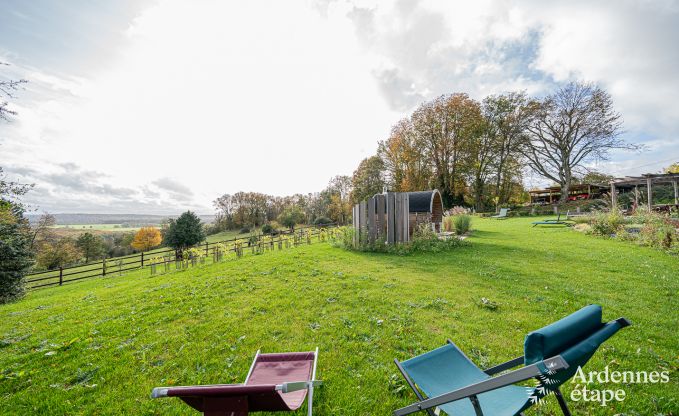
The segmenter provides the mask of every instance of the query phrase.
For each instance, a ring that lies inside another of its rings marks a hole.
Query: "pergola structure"
[[[611,181],[610,182],[612,203],[613,207],[617,206],[617,200],[616,187],[633,187],[635,198],[635,205],[638,206],[638,199],[639,197],[638,186],[646,186],[647,190],[647,200],[649,210],[652,210],[652,185],[662,183],[672,183],[674,191],[674,205],[679,207],[679,190],[678,186],[679,178],[679,173],[670,173],[666,174],[647,174],[637,177],[631,177],[617,178]]]

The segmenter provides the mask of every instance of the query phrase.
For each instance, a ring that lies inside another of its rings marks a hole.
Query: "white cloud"
[[[375,151],[377,140],[383,138],[398,115],[391,111],[378,93],[371,73],[370,58],[360,48],[348,18],[325,19],[305,3],[268,2],[265,11],[251,3],[231,4],[215,1],[202,3],[162,2],[144,11],[128,27],[126,42],[115,52],[119,57],[115,64],[83,80],[64,80],[34,73],[32,83],[58,96],[54,99],[47,94],[21,108],[21,116],[11,128],[14,139],[6,143],[14,165],[32,165],[50,162],[75,161],[85,169],[107,172],[111,186],[138,189],[156,178],[171,177],[193,189],[193,202],[211,211],[210,202],[222,193],[249,190],[278,194],[318,191],[337,173],[350,173],[361,158]]]

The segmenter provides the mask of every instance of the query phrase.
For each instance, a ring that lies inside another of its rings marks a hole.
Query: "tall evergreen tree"
[[[185,249],[201,242],[205,239],[205,233],[200,219],[194,212],[187,211],[175,220],[171,219],[164,236],[164,243],[176,250],[178,257],[181,257],[180,252]]]

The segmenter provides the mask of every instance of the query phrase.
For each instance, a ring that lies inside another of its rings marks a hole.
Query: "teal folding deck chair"
[[[509,209],[507,208],[501,208],[499,213],[498,215],[490,216],[490,218],[497,219],[504,219],[508,218],[508,213]]]
[[[541,329],[532,332],[526,336],[523,356],[484,370],[478,368],[451,340],[444,346],[403,362],[394,361],[419,401],[406,407],[394,411],[394,415],[398,416],[425,411],[431,416],[437,415],[436,407],[453,416],[511,416],[518,415],[550,393],[554,393],[565,416],[570,416],[570,412],[558,387],[569,379],[590,359],[601,344],[622,328],[631,325],[627,319],[622,318],[602,324],[602,311],[600,305],[589,305],[574,313]],[[536,377],[540,383],[535,387],[518,386],[514,384]],[[523,364],[522,368],[496,376],[495,375]]]

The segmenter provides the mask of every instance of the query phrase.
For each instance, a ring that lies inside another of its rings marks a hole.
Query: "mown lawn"
[[[326,384],[317,391],[316,415],[384,415],[415,400],[397,374],[392,358],[405,359],[439,346],[451,337],[478,365],[489,366],[521,355],[524,335],[589,303],[602,303],[606,320],[626,315],[635,325],[618,333],[600,349],[585,370],[594,370],[671,371],[669,384],[625,385],[626,400],[606,407],[580,402],[572,405],[576,414],[613,415],[679,414],[678,333],[679,258],[622,242],[591,237],[560,227],[530,228],[530,219],[488,220],[477,219],[468,245],[451,252],[399,256],[349,252],[321,243],[153,277],[146,271],[98,279],[33,292],[20,302],[0,308],[0,414],[60,415],[129,414],[187,415],[196,413],[176,399],[150,400],[152,386],[242,382],[257,348],[267,352],[320,348],[319,376]],[[526,414],[560,414],[552,396],[546,404]],[[499,305],[495,311],[483,305],[481,297]],[[609,383],[598,388],[620,388]],[[564,386],[567,396],[572,385]]]

